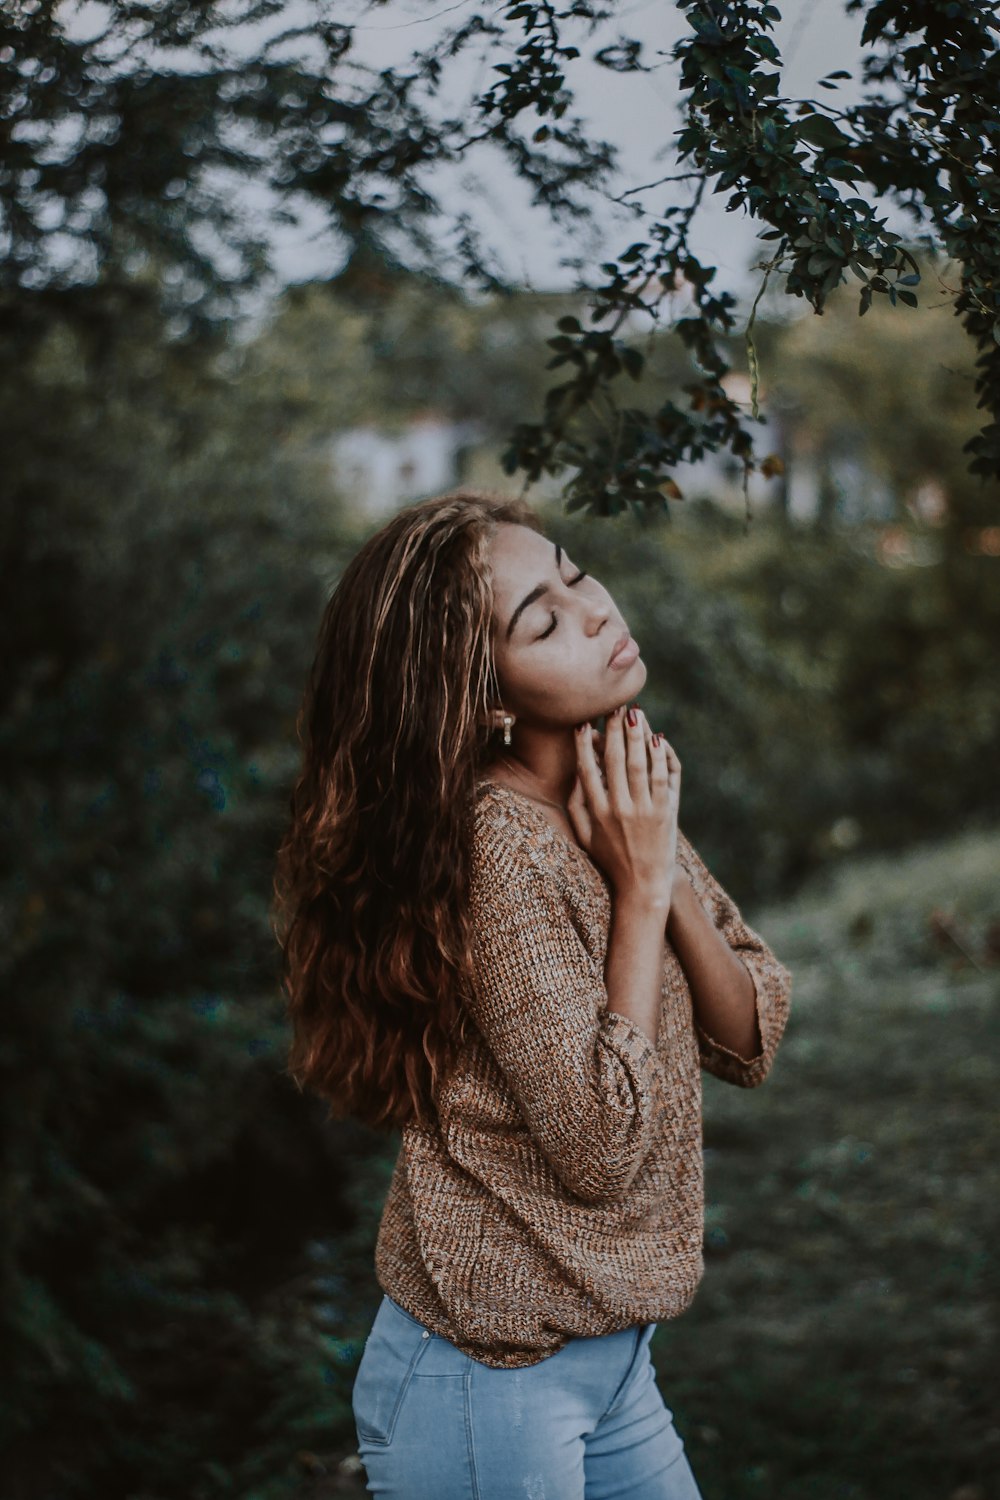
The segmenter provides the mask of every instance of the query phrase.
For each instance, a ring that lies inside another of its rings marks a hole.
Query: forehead
[[[550,576],[554,566],[555,551],[553,542],[530,527],[512,523],[503,523],[498,526],[490,544],[490,558],[494,595],[498,608],[508,603],[517,604],[528,588]]]

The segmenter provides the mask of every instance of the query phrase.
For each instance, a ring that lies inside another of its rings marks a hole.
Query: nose
[[[588,614],[588,627],[595,636],[607,622],[612,613],[610,603],[597,601],[591,607]]]

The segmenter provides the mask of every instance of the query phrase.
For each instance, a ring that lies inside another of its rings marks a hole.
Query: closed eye
[[[554,610],[549,613],[551,613],[551,623],[546,630],[536,637],[536,640],[542,640],[550,636],[555,629],[557,624],[557,617]],[[573,586],[581,581],[587,575],[585,571],[581,570],[571,579],[567,581],[567,586]]]

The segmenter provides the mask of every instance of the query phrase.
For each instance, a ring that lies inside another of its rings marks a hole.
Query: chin
[[[647,669],[640,654],[625,674],[622,680],[623,686],[627,686],[628,691],[627,696],[633,697],[644,688],[648,674]]]
[[[636,698],[642,690],[647,680],[647,669],[640,656],[627,671],[619,675],[619,681],[615,695],[605,708],[600,711],[600,715],[609,714],[622,705]]]

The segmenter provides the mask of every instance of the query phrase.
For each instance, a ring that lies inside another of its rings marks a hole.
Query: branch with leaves
[[[539,415],[516,426],[504,459],[510,474],[560,476],[570,505],[610,513],[630,504],[662,506],[679,492],[672,470],[714,451],[733,454],[746,478],[757,467],[758,378],[753,309],[744,331],[752,389],[750,412],[731,394],[729,351],[738,321],[737,300],[690,248],[691,227],[707,192],[728,194],[727,208],[761,221],[762,282],[821,311],[833,288],[858,281],[860,314],[878,297],[903,309],[917,305],[919,243],[940,250],[960,266],[955,310],[978,350],[977,389],[985,423],[967,444],[973,473],[1000,478],[1000,24],[981,0],[847,0],[847,11],[865,10],[862,101],[836,108],[841,71],[818,81],[816,99],[792,100],[781,93],[781,59],[773,34],[780,11],[765,0],[675,0],[688,29],[668,55],[650,64],[638,38],[608,33],[619,7],[582,0],[511,0],[469,13],[397,68],[376,69],[359,61],[356,29],[341,3],[317,0],[303,24],[282,29],[282,0],[92,0],[86,29],[65,24],[71,7],[17,1],[0,12],[0,310],[23,331],[43,327],[53,307],[85,323],[120,314],[129,297],[154,297],[185,335],[217,326],[267,271],[266,239],[241,207],[233,181],[251,178],[270,192],[279,218],[305,202],[321,206],[346,246],[382,244],[395,259],[476,290],[506,285],[471,211],[443,214],[434,175],[444,163],[474,163],[484,150],[500,151],[543,212],[569,233],[601,196],[632,205],[643,226],[621,254],[580,275],[581,318],[564,318],[550,342],[550,368],[562,370]],[[677,169],[641,191],[690,181],[694,195],[651,212],[618,180],[616,152],[574,113],[573,69],[588,47],[596,65],[624,75],[669,63],[676,72],[682,119],[674,138]],[[670,327],[689,356],[691,379],[667,400],[649,399],[638,329]],[[493,60],[491,81],[461,109],[443,115],[439,104],[456,59],[475,46]],[[886,226],[889,202],[906,211],[915,226],[911,244]],[[253,26],[266,38],[247,52],[245,37]]]
[[[684,123],[677,136],[677,155],[699,178],[695,206],[706,188],[730,194],[727,207],[762,220],[761,240],[776,242],[746,329],[753,420],[758,417],[758,370],[752,333],[757,301],[772,276],[821,314],[829,293],[850,275],[860,280],[859,313],[864,314],[879,295],[894,305],[916,306],[920,268],[902,236],[888,229],[878,201],[893,197],[933,231],[930,238],[964,267],[956,309],[981,351],[978,390],[993,420],[969,445],[974,473],[1000,476],[1000,304],[996,288],[1000,249],[1000,175],[996,172],[1000,114],[1000,69],[996,46],[997,22],[973,3],[916,6],[884,0],[869,13],[863,42],[883,49],[865,62],[866,82],[879,91],[851,110],[780,96],[780,56],[770,32],[781,14],[772,4],[678,0],[691,29],[672,51],[684,97]],[[651,223],[649,237],[600,269],[606,279],[591,290],[591,328],[564,323],[551,343],[556,363],[574,365],[574,377],[550,390],[541,422],[519,426],[506,456],[508,471],[523,470],[529,480],[570,468],[569,503],[610,513],[628,502],[661,504],[665,477],[676,463],[726,448],[741,461],[745,478],[756,465],[751,428],[740,404],[727,393],[719,337],[734,327],[734,298],[707,291],[716,269],[702,265],[687,249],[688,212],[669,206]],[[621,373],[639,377],[642,358],[622,334],[623,315],[640,308],[655,317],[682,280],[693,304],[673,325],[691,353],[697,376],[686,388],[690,408],[681,411],[671,399],[650,411],[608,396]],[[572,417],[592,404],[599,390],[618,414],[615,443],[573,441]],[[846,74],[838,70],[819,83],[831,91]],[[635,281],[659,294],[641,304]]]

